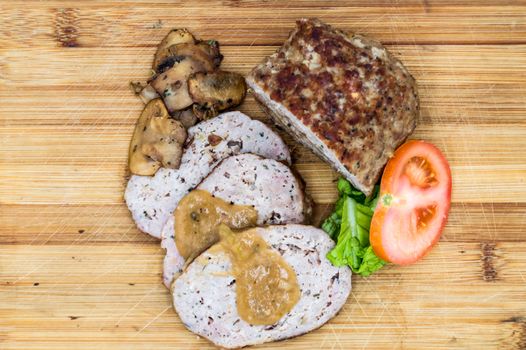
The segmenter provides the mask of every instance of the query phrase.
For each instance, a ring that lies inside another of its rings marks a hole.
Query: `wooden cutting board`
[[[526,349],[526,3],[522,1],[468,1],[459,6],[457,0],[339,1],[194,1],[174,2],[108,1],[0,1],[0,349],[209,349],[212,345],[185,330],[171,307],[169,294],[160,282],[162,252],[157,241],[136,230],[121,196],[126,182],[127,146],[142,104],[128,89],[129,80],[146,80],[156,45],[171,27],[187,27],[198,37],[219,39],[225,58],[223,67],[243,74],[282,43],[298,18],[316,16],[339,28],[364,34],[381,41],[406,64],[419,83],[422,108],[421,121],[413,137],[431,141],[443,150],[451,164],[454,183],[451,216],[441,241],[426,259],[410,267],[388,266],[370,278],[354,277],[353,290],[342,312],[323,328],[294,339],[266,345],[261,348],[385,349]],[[334,171],[285,135],[320,215],[327,214],[335,198]],[[269,121],[250,96],[240,109],[252,117]]]

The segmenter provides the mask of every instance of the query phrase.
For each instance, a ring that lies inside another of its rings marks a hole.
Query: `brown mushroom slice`
[[[173,45],[167,48],[165,53],[166,55],[164,59],[160,61],[158,65],[154,68],[157,73],[161,73],[169,69],[181,61],[186,57],[190,57],[199,62],[204,66],[207,71],[213,71],[216,67],[218,52],[207,44],[202,44],[184,43],[182,44]]]
[[[132,174],[147,176],[153,175],[161,166],[174,169],[179,167],[182,151],[182,146],[187,136],[186,131],[182,124],[178,121],[171,118],[161,99],[155,99],[147,103],[139,118],[130,144],[129,153],[129,167]]]
[[[141,90],[139,94],[138,94],[142,101],[146,104],[150,101],[156,98],[159,98],[160,96],[154,88],[149,84],[148,84]]]
[[[140,82],[139,81],[135,82],[134,81],[130,81],[129,84],[129,86],[133,93],[137,96],[139,95],[142,90],[143,90],[145,86]]]
[[[184,110],[175,112],[172,116],[174,119],[179,120],[186,129],[187,129],[196,124],[198,120],[198,119],[195,115],[191,107],[188,108]]]
[[[195,39],[194,37],[187,28],[175,28],[170,31],[163,39],[159,45],[159,49],[166,48],[173,45],[185,43],[194,43]]]
[[[220,52],[219,42],[215,40],[210,40],[206,41],[198,41],[195,45],[199,47],[212,59],[215,69],[219,68],[223,58],[223,56]]]
[[[156,70],[160,63],[166,59],[169,55],[168,52],[168,48],[174,45],[188,43],[194,44],[195,39],[193,36],[185,27],[181,29],[174,29],[169,32],[163,39],[159,45],[156,53],[154,57],[152,68]]]
[[[193,102],[188,92],[187,79],[192,74],[206,70],[200,62],[190,57],[185,57],[183,60],[175,65],[170,69],[156,76],[150,83],[152,87],[156,90],[163,99],[169,112],[172,112],[184,109],[190,106]]]
[[[145,104],[154,99],[160,97],[156,90],[149,84],[144,85],[140,82],[130,82],[130,87],[135,95],[139,97],[143,102]]]
[[[188,91],[194,103],[194,113],[201,119],[208,119],[214,117],[221,111],[240,104],[246,95],[246,86],[244,78],[239,74],[231,72],[221,71],[215,71],[210,73],[202,72],[196,73],[189,77],[188,82]]]

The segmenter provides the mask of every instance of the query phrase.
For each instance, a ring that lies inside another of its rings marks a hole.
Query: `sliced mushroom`
[[[180,122],[170,117],[166,108],[161,99],[154,99],[147,104],[141,114],[138,121],[130,144],[129,153],[129,167],[132,174],[148,176],[153,175],[161,166],[174,169],[179,167],[182,153],[182,146],[186,139],[186,130]]]
[[[165,72],[158,75],[150,82],[151,86],[156,90],[163,99],[169,112],[171,113],[175,111],[184,109],[191,105],[193,102],[188,92],[187,80],[189,76],[195,73],[204,71],[207,69],[199,61],[189,57],[185,57],[184,59]]]
[[[193,36],[185,27],[181,29],[174,29],[169,32],[163,39],[159,45],[156,53],[154,57],[152,68],[156,70],[160,63],[166,59],[169,55],[167,49],[174,45],[188,43],[194,44],[195,40]]]
[[[177,28],[171,30],[163,39],[159,45],[160,49],[166,48],[173,45],[185,43],[194,43],[195,41],[194,37],[187,28]]]
[[[204,42],[198,44],[188,43],[184,43],[170,46],[165,50],[163,52],[165,56],[164,58],[159,58],[159,62],[154,68],[157,73],[161,73],[169,69],[181,61],[186,57],[191,57],[201,63],[208,72],[214,70],[221,61],[222,56],[220,54],[218,45],[212,46]]]
[[[129,81],[129,86],[133,93],[137,96],[139,95],[144,88],[143,84],[140,82]]]
[[[159,98],[160,96],[154,88],[149,84],[142,89],[138,95],[145,104],[152,100],[156,98]]]
[[[170,55],[169,53],[174,51],[172,50],[166,50],[167,56],[164,60],[162,60],[155,70],[156,74],[159,74],[164,72],[168,70],[178,63],[184,60],[185,56],[181,55]],[[177,44],[173,47],[178,46]]]
[[[181,111],[178,111],[173,114],[173,118],[180,121],[184,127],[188,129],[190,127],[196,124],[198,120],[193,111],[191,107]]]
[[[212,59],[214,66],[214,68],[219,68],[223,58],[223,56],[220,52],[219,42],[215,40],[210,40],[206,41],[200,41],[195,44],[208,54],[208,56]]]
[[[214,117],[221,111],[240,104],[246,95],[246,86],[244,78],[239,74],[231,72],[221,71],[215,71],[210,73],[204,72],[198,72],[189,77],[188,82],[188,91],[194,103],[193,110],[197,117],[201,119],[208,119]]]
[[[141,83],[138,82],[136,83],[131,82],[130,84],[134,90],[135,94],[139,96],[144,103],[146,104],[150,101],[156,98],[160,98],[160,97],[156,90],[149,84],[143,87]],[[180,111],[175,111],[171,116],[176,120],[180,121],[183,126],[187,129],[197,123],[198,119],[195,115],[191,107]]]

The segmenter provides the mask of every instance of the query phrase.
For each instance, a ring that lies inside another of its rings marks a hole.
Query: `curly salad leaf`
[[[368,276],[378,270],[387,263],[376,256],[369,242],[369,230],[372,218],[378,199],[379,186],[376,186],[372,196],[368,198],[361,192],[353,187],[347,180],[340,178],[337,185],[339,197],[335,205],[335,211],[322,223],[322,229],[329,234],[332,239],[336,241],[336,246],[328,253],[327,257],[334,266],[350,266],[353,272],[364,276]]]

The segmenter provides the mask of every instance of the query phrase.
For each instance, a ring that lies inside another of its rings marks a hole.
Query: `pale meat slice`
[[[240,112],[229,112],[198,124],[188,129],[188,139],[182,157],[179,169],[172,169],[160,168],[153,177],[145,176],[132,176],[128,182],[125,194],[125,201],[139,229],[157,238],[161,238],[161,230],[180,200],[192,189],[200,183],[223,159],[233,155],[245,153],[252,153],[260,155],[266,158],[274,159],[290,163],[290,154],[288,148],[279,136],[266,125],[258,121],[252,119]]]
[[[212,250],[207,250],[189,265],[183,274],[174,282],[172,292],[175,309],[185,326],[191,331],[209,340],[220,347],[235,348],[293,337],[306,333],[319,327],[335,316],[344,304],[351,290],[351,270],[347,267],[333,267],[325,257],[334,244],[325,232],[312,226],[296,225],[282,225],[255,229],[272,248],[279,252],[296,273],[301,292],[300,299],[293,309],[273,325],[250,325],[239,317],[236,305],[236,284],[231,272],[231,262],[227,254]]]
[[[246,205],[253,206],[258,212],[257,225],[271,224],[304,223],[308,221],[311,211],[311,203],[305,195],[303,189],[303,184],[286,165],[271,159],[265,159],[259,156],[251,154],[244,154],[225,158],[196,188],[207,191],[216,197],[230,203],[237,205]],[[175,275],[181,273],[185,262],[179,253],[174,238],[174,218],[172,214],[163,228],[162,239],[162,247],[166,249],[166,255],[164,260],[163,281],[169,288]]]

